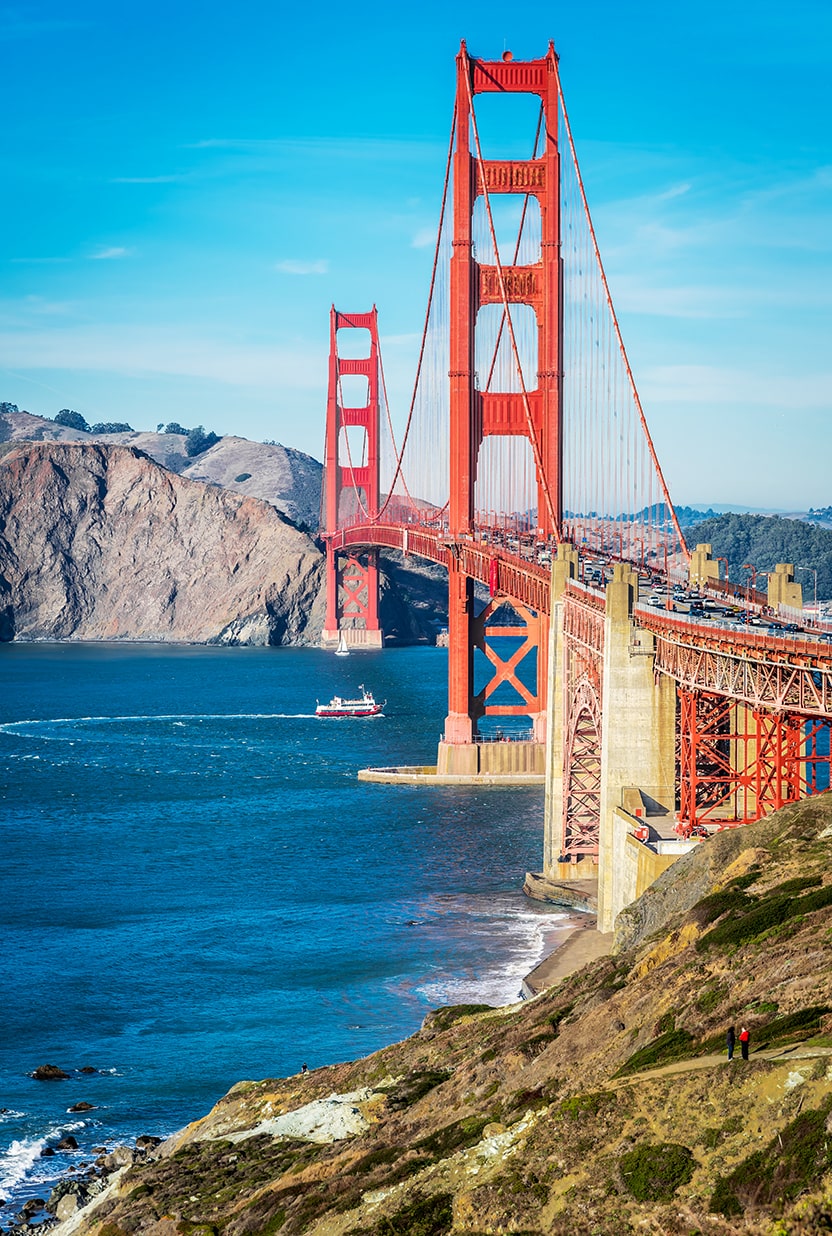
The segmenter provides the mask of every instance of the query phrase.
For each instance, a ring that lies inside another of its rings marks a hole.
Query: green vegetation
[[[705,986],[696,1002],[696,1009],[703,1013],[710,1013],[724,1001],[729,993],[727,984],[715,981]]]
[[[185,453],[190,458],[196,457],[209,449],[221,440],[220,436],[211,431],[206,432],[203,426],[199,425],[187,432],[185,443]]]
[[[772,1046],[782,1041],[806,1039],[819,1031],[821,1020],[831,1011],[829,1006],[812,1006],[774,1019],[756,1031],[758,1046]]]
[[[442,1127],[416,1143],[416,1149],[425,1151],[438,1158],[442,1158],[464,1147],[476,1144],[481,1138],[483,1129],[491,1120],[491,1115],[484,1116],[469,1116]]]
[[[640,1202],[658,1202],[671,1200],[677,1189],[691,1181],[696,1164],[691,1151],[688,1147],[674,1143],[642,1144],[622,1156],[620,1163],[622,1177],[629,1192]]]
[[[777,889],[778,893],[792,895],[803,891],[808,888],[821,886],[823,882],[822,875],[809,875],[801,877],[795,877],[780,884]]]
[[[754,904],[752,900],[743,890],[729,887],[707,895],[694,905],[690,912],[690,918],[701,927],[707,926],[729,911],[739,911]]]
[[[90,428],[90,432],[101,434],[110,434],[130,432],[134,432],[132,428],[128,423],[120,422],[96,422]]]
[[[832,1147],[825,1127],[832,1103],[832,1095],[820,1107],[801,1113],[762,1149],[747,1157],[727,1176],[719,1178],[710,1201],[710,1211],[729,1217],[742,1215],[749,1207],[772,1206],[782,1209],[784,1204],[819,1182],[821,1178],[832,1166]]]
[[[428,1023],[431,1030],[439,1032],[447,1030],[452,1025],[463,1017],[481,1012],[494,1011],[494,1005],[471,1003],[439,1007],[430,1014]]]
[[[761,878],[762,874],[759,868],[755,868],[742,875],[735,877],[726,883],[726,888],[744,890]]]
[[[448,1080],[452,1073],[446,1070],[425,1070],[411,1072],[400,1082],[388,1092],[387,1106],[389,1110],[394,1111],[406,1108],[417,1102],[437,1086]]]
[[[643,1071],[664,1064],[685,1058],[693,1054],[694,1041],[689,1031],[672,1029],[662,1034],[634,1053],[617,1072],[616,1077]]]
[[[752,562],[760,572],[773,570],[777,562],[788,562],[798,565],[809,565],[818,570],[818,599],[832,598],[832,532],[803,521],[772,516],[731,514],[727,513],[707,520],[692,527],[688,536],[689,543],[707,542],[712,544],[714,555],[728,558],[730,579],[740,583],[750,575],[743,565]],[[813,576],[809,573],[796,576],[805,583],[807,579],[813,590]]]
[[[575,1095],[562,1101],[558,1110],[561,1115],[577,1120],[585,1116],[596,1116],[603,1107],[615,1103],[615,1096],[608,1092],[600,1091]]]
[[[453,1224],[453,1195],[449,1193],[442,1193],[429,1196],[416,1192],[407,1204],[389,1216],[383,1217],[371,1229],[352,1229],[351,1236],[412,1236],[438,1236],[451,1231]]]
[[[90,428],[84,417],[76,411],[68,409],[62,409],[53,417],[54,423],[81,431],[85,432],[89,432]]]
[[[738,906],[729,911],[722,921],[698,940],[696,946],[697,950],[704,951],[714,948],[734,947],[752,940],[798,916],[832,905],[832,885],[827,885],[799,897],[794,897],[777,887],[762,899],[751,899],[745,894],[737,894],[746,897],[746,906]]]

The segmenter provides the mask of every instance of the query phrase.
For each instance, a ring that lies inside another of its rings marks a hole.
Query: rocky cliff
[[[55,1232],[55,1236],[297,1236],[482,1236],[499,1233],[610,1236],[644,1233],[671,1236],[801,1236],[832,1230],[832,800],[827,794],[700,847],[663,876],[648,905],[628,916],[616,953],[603,957],[526,1004],[498,1009],[467,1006],[437,1010],[414,1037],[358,1062],[315,1069],[305,1076],[239,1084],[206,1116],[114,1176],[96,1200]],[[725,1027],[732,1023],[749,1025],[753,1050],[749,1061],[724,1059]]]
[[[0,413],[0,442],[41,441],[77,442],[127,446],[140,450],[168,469],[191,479],[203,481],[270,502],[291,519],[308,530],[317,531],[319,517],[322,465],[315,459],[297,450],[274,443],[262,443],[235,436],[225,436],[214,446],[192,459],[185,454],[185,438],[180,434],[137,431],[109,434],[100,434],[74,429],[24,411]]]
[[[51,442],[6,442],[0,461],[0,639],[134,640],[273,644],[316,642],[323,624],[322,557],[314,542],[268,503],[176,476],[133,447]]]

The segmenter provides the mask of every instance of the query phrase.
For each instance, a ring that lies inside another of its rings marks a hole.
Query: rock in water
[[[70,1075],[57,1066],[49,1064],[39,1066],[34,1070],[32,1077],[37,1080],[54,1080],[67,1079]]]
[[[85,1101],[81,1101],[68,1108],[68,1112],[73,1113],[84,1112],[94,1110],[95,1105]]]

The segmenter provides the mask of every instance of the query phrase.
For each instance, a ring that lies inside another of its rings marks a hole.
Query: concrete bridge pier
[[[606,591],[605,634],[604,641],[599,839],[599,892],[598,929],[603,932],[612,931],[616,914],[633,898],[627,842],[634,821],[633,790],[638,794],[645,811],[673,815],[675,807],[675,752],[676,694],[674,680],[654,673],[654,636],[636,625],[632,612],[638,597],[638,577],[627,564],[617,564]]]
[[[593,650],[568,632],[566,586],[577,574],[577,553],[573,547],[561,544],[552,571],[550,647],[550,680],[544,837],[544,884],[598,877],[598,930],[611,932],[617,912],[641,892],[672,859],[652,855],[656,869],[644,870],[645,849],[633,834],[651,815],[673,820],[675,805],[675,756],[676,696],[674,680],[655,674],[654,636],[637,625],[632,616],[638,597],[638,575],[627,564],[617,564],[606,590],[604,614],[597,617],[604,629]],[[566,863],[563,856],[570,804],[566,799],[571,790],[565,783],[567,737],[572,710],[584,707],[590,679],[598,693],[598,740],[594,758],[599,786],[597,820],[597,857],[589,855]]]

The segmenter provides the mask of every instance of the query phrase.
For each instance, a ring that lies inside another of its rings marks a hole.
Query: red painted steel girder
[[[656,641],[656,670],[673,678],[684,688],[725,696],[755,708],[780,713],[795,713],[805,717],[832,718],[832,649],[818,641],[785,638],[748,632],[730,632],[638,611],[639,622],[654,633]]]
[[[550,610],[550,573],[546,567],[517,558],[500,549],[466,541],[451,542],[445,533],[409,525],[373,524],[348,527],[329,538],[336,549],[373,545],[397,549],[406,554],[412,553],[448,567],[452,558],[456,559],[460,569],[466,576],[494,589],[495,593],[546,616]]]

